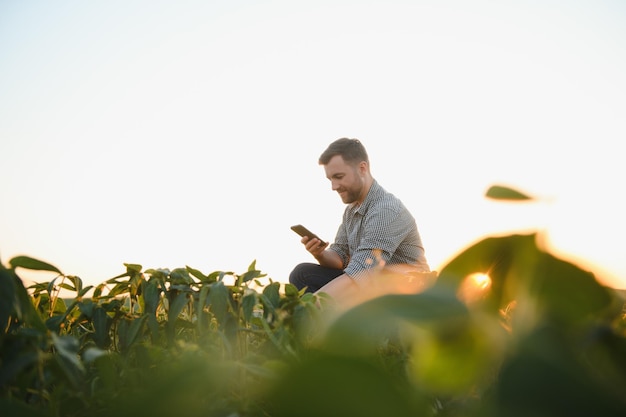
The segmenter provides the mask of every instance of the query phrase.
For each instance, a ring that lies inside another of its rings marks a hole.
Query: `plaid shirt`
[[[407,264],[416,265],[422,272],[428,272],[429,268],[415,220],[411,214],[399,199],[385,190],[374,180],[372,185],[365,199],[361,205],[354,203],[347,206],[343,215],[343,221],[339,228],[334,242],[330,245],[329,249],[334,251],[342,258],[345,273],[354,278],[360,272],[378,265],[383,261],[385,265],[398,264]]]

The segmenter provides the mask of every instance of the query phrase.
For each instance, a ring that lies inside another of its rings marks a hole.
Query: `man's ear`
[[[361,161],[359,164],[359,172],[361,175],[365,175],[368,171],[368,163],[365,161]]]

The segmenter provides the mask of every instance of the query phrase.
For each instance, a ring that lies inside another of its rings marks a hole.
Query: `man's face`
[[[356,202],[362,202],[365,197],[364,189],[365,185],[365,168],[362,163],[356,167],[345,162],[342,156],[336,155],[329,160],[328,164],[324,165],[326,176],[331,182],[333,191],[337,191],[345,204],[350,204]]]

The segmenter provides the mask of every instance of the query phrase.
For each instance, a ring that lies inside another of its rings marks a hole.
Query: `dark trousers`
[[[344,273],[344,270],[320,266],[319,264],[309,263],[301,263],[296,266],[289,275],[289,282],[295,286],[300,290],[306,287],[305,292],[315,292],[326,284]]]

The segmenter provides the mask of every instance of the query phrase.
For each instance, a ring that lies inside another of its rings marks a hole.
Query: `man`
[[[420,272],[429,272],[429,268],[415,220],[400,200],[382,188],[371,175],[368,155],[362,143],[356,139],[341,138],[330,144],[320,157],[319,164],[323,166],[333,190],[338,192],[343,202],[347,205],[334,242],[327,247],[317,238],[303,237],[301,241],[319,264],[303,263],[296,266],[289,276],[289,281],[299,289],[306,288],[306,292],[324,292],[334,297],[343,297],[355,293],[366,279],[369,271],[375,267],[411,265],[412,270]]]

